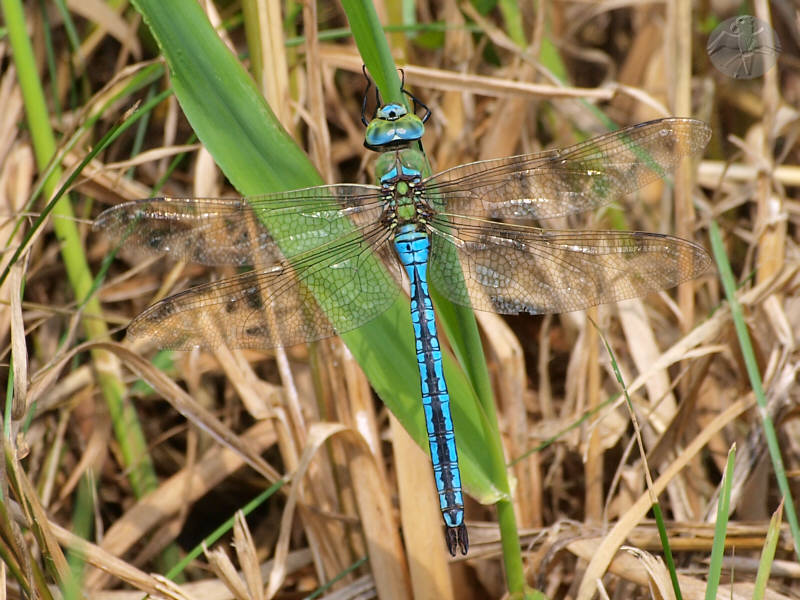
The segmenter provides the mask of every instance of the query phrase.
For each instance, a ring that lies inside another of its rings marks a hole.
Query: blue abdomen
[[[430,248],[430,239],[425,231],[417,231],[413,225],[401,226],[394,240],[395,247],[410,279],[411,313],[415,337],[417,361],[420,374],[422,398],[434,475],[440,502],[440,507],[447,529],[447,541],[450,552],[454,555],[457,545],[465,555],[469,544],[464,520],[463,500],[454,431],[450,407],[450,400],[443,372],[442,357],[427,280],[427,264]]]

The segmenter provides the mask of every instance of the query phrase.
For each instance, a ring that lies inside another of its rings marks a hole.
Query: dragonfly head
[[[423,119],[413,113],[409,113],[404,105],[391,103],[382,106],[377,110],[374,117],[367,125],[364,144],[368,149],[379,152],[391,150],[406,146],[412,142],[420,140],[424,133]]]

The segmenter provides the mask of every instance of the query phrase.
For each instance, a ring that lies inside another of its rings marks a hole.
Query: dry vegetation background
[[[23,597],[20,579],[42,592],[72,561],[86,598],[139,598],[142,590],[168,598],[303,597],[365,556],[365,536],[386,536],[386,556],[360,563],[327,593],[336,598],[370,598],[379,582],[383,597],[500,598],[505,590],[493,509],[468,501],[471,554],[451,561],[443,545],[427,455],[405,437],[337,338],[284,351],[158,354],[146,345],[74,350],[87,339],[86,314],[67,281],[59,240],[48,223],[4,285],[0,325],[7,376],[13,348],[14,404],[5,421],[2,532],[8,597]],[[447,31],[388,34],[411,89],[434,111],[424,143],[436,171],[468,161],[572,144],[578,132],[604,132],[592,105],[621,126],[673,114],[703,118],[715,131],[703,161],[676,178],[675,187],[653,186],[618,203],[628,228],[675,233],[707,246],[710,221],[721,227],[795,499],[800,455],[797,372],[800,319],[797,231],[800,214],[800,68],[797,6],[786,0],[747,6],[747,11],[772,22],[783,44],[777,66],[761,78],[735,81],[712,68],[704,47],[713,24],[736,13],[739,2],[694,2],[687,20],[676,3],[542,1],[548,20],[524,7],[525,51],[509,38],[501,15],[446,1],[417,6],[419,23],[447,22]],[[641,553],[661,553],[655,527],[636,502],[645,491],[643,469],[628,411],[615,397],[619,390],[606,349],[584,313],[557,316],[505,318],[479,313],[507,454],[515,481],[515,502],[528,582],[553,598],[574,598],[591,558],[609,566],[602,582],[614,598],[652,598],[645,564],[658,580],[664,570]],[[635,408],[654,480],[667,474],[662,500],[686,599],[701,597],[710,550],[718,486],[730,445],[739,447],[721,593],[727,597],[750,598],[756,562],[779,496],[730,311],[715,273],[679,289],[591,311],[614,352]],[[361,59],[348,38],[270,50],[257,80],[280,117],[329,182],[370,181],[367,151],[363,149]],[[53,127],[63,141],[101,104],[103,86],[158,55],[135,9],[119,4],[67,3],[73,32],[55,3],[41,1],[24,6]],[[128,131],[84,169],[70,196],[78,232],[94,274],[110,251],[108,242],[91,230],[91,219],[113,203],[146,197],[163,176],[167,195],[235,195],[193,135],[173,96],[154,109],[145,127]],[[3,268],[45,200],[26,207],[39,177],[7,37],[0,38],[0,199],[3,204]],[[97,291],[103,317],[117,342],[127,321],[157,299],[215,275],[211,269],[167,260],[131,261],[120,255]],[[301,473],[183,570],[180,588],[161,578],[179,558],[280,476]],[[151,88],[114,103],[59,162],[67,174],[133,104],[170,86],[164,75]],[[799,569],[784,525],[768,598],[800,598]],[[120,443],[120,433],[136,434],[132,424],[115,429],[102,393],[111,377],[136,413],[145,436],[142,447]],[[225,24],[222,34],[241,55],[248,51],[239,3],[206,3],[212,22]],[[263,40],[302,33],[302,15],[287,19],[259,23]],[[338,4],[319,5],[320,31],[346,25]],[[323,97],[309,93],[308,75],[321,76]],[[615,213],[603,210],[590,225],[609,227]],[[354,493],[354,486],[369,486],[372,506]],[[551,71],[558,67],[570,83],[560,86]],[[392,542],[401,530],[405,546]],[[636,550],[617,551],[620,541]]]

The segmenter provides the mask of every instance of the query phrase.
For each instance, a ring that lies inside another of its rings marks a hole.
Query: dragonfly
[[[324,185],[245,198],[197,198],[161,197],[119,204],[101,213],[94,225],[117,243],[147,253],[158,253],[210,265],[231,265],[250,268],[236,276],[187,289],[152,305],[131,322],[127,331],[130,338],[149,338],[160,348],[182,350],[219,346],[263,349],[314,341],[357,328],[382,314],[408,288],[423,408],[434,475],[449,554],[467,554],[469,545],[455,433],[430,287],[455,304],[503,314],[567,312],[641,296],[697,277],[710,269],[711,257],[701,245],[673,236],[647,232],[550,230],[518,222],[522,220],[543,220],[591,211],[670,173],[684,157],[699,158],[712,134],[706,123],[688,118],[667,118],[631,126],[566,148],[469,163],[425,177],[427,161],[420,143],[431,111],[403,87],[414,106],[377,100],[372,119],[366,119],[366,92],[362,109],[366,148],[376,153],[376,183]]]

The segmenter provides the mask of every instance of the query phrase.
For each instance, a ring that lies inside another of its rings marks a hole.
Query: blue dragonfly
[[[695,278],[709,269],[712,259],[702,247],[677,237],[645,232],[548,230],[509,221],[548,219],[593,210],[666,175],[685,157],[699,157],[711,136],[705,123],[687,118],[669,118],[639,124],[565,148],[464,164],[424,178],[426,159],[419,144],[431,111],[403,89],[413,101],[413,112],[401,104],[380,102],[371,120],[366,120],[365,147],[377,153],[375,185],[345,184],[327,185],[246,198],[155,198],[121,204],[102,212],[94,225],[116,242],[149,253],[167,253],[176,258],[207,264],[252,267],[235,277],[194,287],[158,302],[136,317],[128,328],[128,337],[150,339],[161,348],[183,350],[221,345],[260,349],[304,343],[355,329],[383,313],[408,286],[429,447],[449,552],[466,554],[469,544],[453,423],[429,285],[455,304],[503,314],[566,312],[640,296]]]

